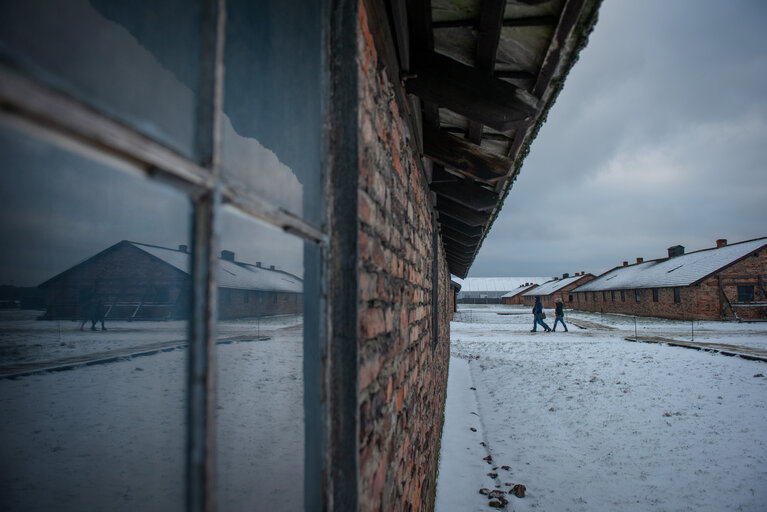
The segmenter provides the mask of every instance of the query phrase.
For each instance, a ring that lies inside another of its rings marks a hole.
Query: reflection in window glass
[[[0,5],[0,57],[47,85],[71,95],[128,124],[149,136],[189,156],[194,157],[195,122],[200,76],[200,33],[202,25],[202,0],[138,0],[127,2],[108,0],[4,0]]]
[[[219,261],[219,297],[230,296],[231,300],[219,301],[216,351],[217,379],[216,408],[217,492],[219,511],[257,510],[303,510],[304,466],[304,444],[303,329],[304,324],[303,241],[227,209],[222,220],[221,257]],[[241,298],[248,295],[254,298],[247,302]]]
[[[3,156],[3,172],[0,176],[0,243],[4,249],[0,254],[0,411],[0,492],[3,510],[178,510],[184,505],[186,341],[190,280],[190,256],[184,246],[189,244],[191,209],[186,197],[128,171],[106,157],[89,158],[0,124],[0,152]]]
[[[227,24],[224,111],[222,122],[222,161],[225,181],[236,186],[245,186],[273,202],[319,227],[321,223],[321,172],[322,114],[322,34],[321,1],[286,2],[279,0],[229,0],[227,4]]]

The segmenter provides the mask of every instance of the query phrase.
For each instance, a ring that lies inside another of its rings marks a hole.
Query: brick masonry
[[[451,313],[450,277],[441,243],[434,244],[435,223],[428,186],[419,163],[419,155],[413,140],[409,138],[404,117],[396,100],[391,79],[379,59],[365,4],[361,1],[358,30],[359,121],[359,275],[358,312],[359,368],[358,381],[359,403],[359,504],[362,511],[429,510],[433,505],[449,356],[449,321]],[[437,307],[438,336],[434,332],[433,307]],[[437,258],[438,276],[433,276],[433,261]],[[437,302],[433,301],[435,283],[438,288]]]
[[[737,305],[738,286],[753,286],[755,301],[767,301],[763,287],[767,284],[767,250],[762,248],[696,284],[678,288],[679,302],[674,301],[674,288],[668,287],[656,288],[657,301],[652,288],[593,292],[579,292],[574,294],[575,302],[571,305],[575,309],[589,311],[608,312],[686,320],[722,320],[734,318],[732,309],[728,306],[725,296],[733,303],[733,307],[739,318],[750,319],[767,319],[767,306]]]

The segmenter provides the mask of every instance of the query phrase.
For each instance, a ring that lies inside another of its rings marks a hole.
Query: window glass
[[[195,124],[200,78],[200,33],[202,25],[202,0],[167,0],[160,2],[141,0],[126,2],[111,0],[9,0],[0,2],[0,56],[8,63],[47,85],[73,96],[106,114],[187,155],[194,157]]]
[[[657,288],[653,288],[652,291],[652,296],[653,302],[658,302],[659,300],[659,291]]]
[[[219,295],[228,294],[233,300],[219,303],[216,352],[217,380],[216,434],[217,438],[217,494],[219,511],[259,510],[299,510],[303,509],[304,427],[303,332],[304,320],[304,250],[302,241],[227,208],[223,217],[221,244],[223,257],[219,261]],[[248,292],[255,298],[247,303],[241,299]]]
[[[675,287],[673,290],[674,298],[674,302],[676,303],[680,303],[681,301],[681,296],[680,289],[679,287]]]
[[[191,209],[187,198],[106,157],[82,152],[70,143],[65,147],[0,123],[0,150],[5,164],[0,179],[0,245],[0,283],[4,297],[0,317],[0,491],[3,510],[182,510],[184,497],[186,352],[190,254],[178,245],[189,246]]]
[[[754,285],[738,285],[737,289],[738,295],[738,302],[750,302],[754,301]]]
[[[227,2],[227,24],[224,111],[222,122],[222,152],[223,178],[230,186],[252,190],[279,206],[317,226],[321,227],[321,209],[322,185],[321,174],[323,121],[322,114],[323,82],[321,2],[305,0],[298,2],[285,2],[281,0],[232,0]]]

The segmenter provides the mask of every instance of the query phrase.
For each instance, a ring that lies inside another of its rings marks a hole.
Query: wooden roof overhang
[[[464,278],[507,195],[536,135],[596,21],[600,0],[366,0],[369,14],[375,18],[379,39],[384,41],[384,61],[401,79],[397,95],[408,113],[423,159],[425,174],[431,188],[450,272]]]

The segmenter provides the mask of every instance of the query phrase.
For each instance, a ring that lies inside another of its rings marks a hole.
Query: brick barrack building
[[[594,279],[594,275],[581,272],[573,276],[569,276],[569,274],[563,274],[562,278],[546,282],[534,289],[529,290],[522,294],[522,303],[528,306],[533,306],[535,297],[540,297],[543,307],[548,308],[553,308],[555,299],[560,298],[568,307],[572,307],[574,300],[572,290]]]
[[[717,240],[716,247],[684,254],[684,247],[677,245],[668,249],[668,257],[648,261],[638,258],[636,263],[630,265],[626,262],[573,291],[575,298],[574,309],[688,320],[730,320],[767,319],[767,237],[728,245],[725,239]]]

